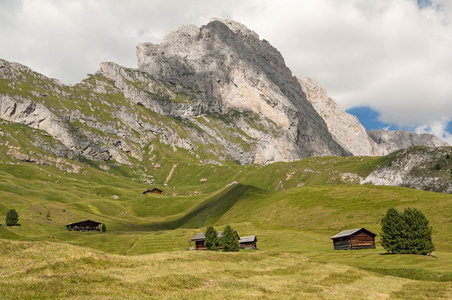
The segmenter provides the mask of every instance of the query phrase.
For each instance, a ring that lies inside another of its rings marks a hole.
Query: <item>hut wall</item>
[[[205,250],[206,248],[204,242],[205,241],[196,241],[196,249],[199,250]]]
[[[347,250],[351,249],[351,245],[350,240],[347,236],[346,238],[342,238],[333,240],[334,248],[334,250]]]
[[[351,239],[351,245],[352,249],[358,249],[375,248],[375,238],[363,232],[360,233],[352,236]]]
[[[246,243],[240,243],[240,248],[243,249],[256,249],[256,243],[252,242],[248,242]]]

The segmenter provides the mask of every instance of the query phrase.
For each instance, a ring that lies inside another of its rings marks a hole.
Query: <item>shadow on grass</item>
[[[172,221],[151,224],[144,227],[150,230],[172,230],[180,227],[189,228],[195,228],[204,227],[210,224],[213,224],[217,221],[230,209],[231,209],[244,194],[251,189],[257,189],[256,187],[248,185],[237,184],[228,188],[222,192],[206,200],[200,204],[191,211],[182,217]]]
[[[416,280],[430,281],[443,282],[448,282],[452,281],[452,272],[438,272],[427,270],[422,269],[406,268],[368,268],[364,267],[363,270],[369,271],[377,273],[384,275],[404,278]]]

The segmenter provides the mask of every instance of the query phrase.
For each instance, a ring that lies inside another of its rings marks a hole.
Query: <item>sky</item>
[[[206,0],[189,1],[181,0],[0,0],[0,58],[23,64],[38,72],[68,84],[80,82],[89,73],[95,73],[102,61],[112,61],[127,67],[137,67],[135,49],[136,44],[145,42],[160,43],[168,32],[184,24],[205,25],[214,17],[238,21],[268,41],[280,51],[293,74],[313,78],[327,90],[328,95],[343,105],[348,112],[357,115],[367,130],[376,129],[405,130],[435,134],[452,144],[452,0],[246,0],[232,0],[228,1]]]

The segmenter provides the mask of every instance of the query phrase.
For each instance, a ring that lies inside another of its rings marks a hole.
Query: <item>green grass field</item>
[[[333,179],[346,170],[365,174],[377,164],[384,163],[384,158],[311,158],[288,164],[279,163],[267,166],[193,166],[178,164],[166,188],[162,179],[156,175],[157,186],[165,191],[164,195],[142,195],[150,186],[128,175],[131,171],[124,169],[106,172],[87,166],[79,173],[67,173],[50,166],[22,163],[0,164],[0,281],[1,299],[54,298],[78,299],[93,298],[105,299],[140,298],[254,298],[285,299],[452,299],[452,195],[420,191],[407,188],[345,184],[338,185]],[[330,237],[341,230],[362,227],[379,234],[381,217],[391,205],[397,208],[413,207],[422,210],[433,227],[433,238],[436,248],[432,256],[390,255],[380,246],[377,235],[377,249],[353,251],[334,251]],[[257,234],[259,250],[234,253],[188,251],[190,238],[212,223],[220,231],[229,223],[241,236]],[[66,224],[88,219],[106,223],[107,233],[66,231]],[[20,226],[5,226],[5,213],[12,208],[18,210]],[[167,179],[167,173],[160,176]]]

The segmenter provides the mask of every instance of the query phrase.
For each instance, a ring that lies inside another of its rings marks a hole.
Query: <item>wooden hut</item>
[[[90,220],[86,220],[84,221],[83,221],[75,223],[71,223],[67,225],[66,226],[68,230],[83,231],[100,231],[99,225],[102,224],[102,223]]]
[[[163,191],[157,188],[152,188],[154,189],[144,191],[142,194],[150,194],[148,193],[162,194]]]
[[[250,236],[248,236],[240,238],[239,241],[239,245],[241,249],[257,249],[256,243],[257,241],[257,237],[254,235]]]
[[[198,250],[204,250],[206,249],[205,242],[206,238],[205,237],[205,233],[201,232],[203,233],[198,233],[190,240],[195,242],[195,249]],[[223,231],[218,231],[217,233],[218,239],[221,239]],[[240,240],[240,238],[236,231],[234,229],[234,231],[236,234],[238,239]],[[221,244],[220,245],[218,248],[222,249],[223,248]]]
[[[375,248],[375,237],[377,234],[371,232],[364,228],[359,228],[355,229],[347,230],[342,231],[331,238],[333,240],[334,250],[340,250],[361,249],[368,249]]]

